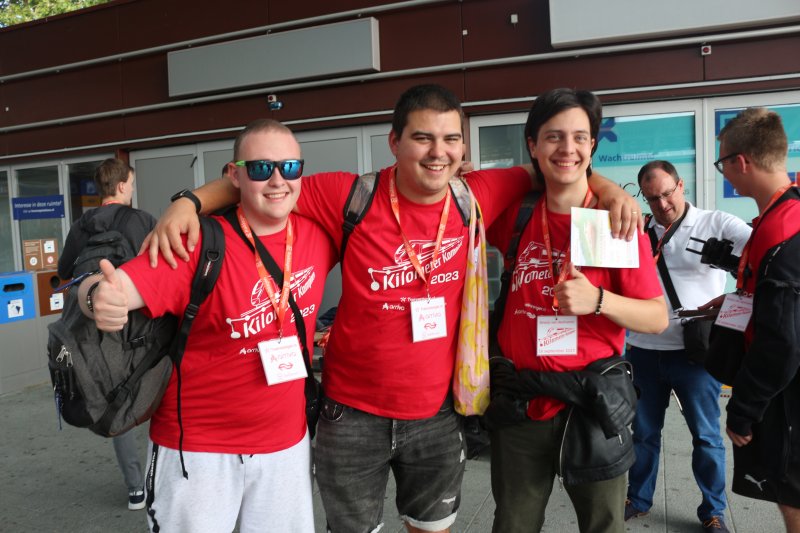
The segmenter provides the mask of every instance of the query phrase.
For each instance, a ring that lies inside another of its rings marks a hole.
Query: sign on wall
[[[57,218],[64,218],[65,214],[64,207],[64,199],[63,195],[51,195],[47,196],[33,196],[12,198],[13,214],[13,219],[18,220]]]

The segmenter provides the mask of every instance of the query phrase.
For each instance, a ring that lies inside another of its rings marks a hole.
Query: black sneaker
[[[627,521],[634,518],[645,516],[650,513],[647,511],[641,511],[635,508],[630,500],[631,499],[626,499],[625,503],[624,516],[624,520]]]
[[[703,531],[711,533],[730,533],[724,522],[722,517],[715,516],[707,520],[702,523]]]
[[[143,489],[137,489],[128,491],[128,510],[142,510],[145,506],[145,497]]]

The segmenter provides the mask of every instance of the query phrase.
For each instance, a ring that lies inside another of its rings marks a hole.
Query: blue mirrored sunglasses
[[[250,179],[254,181],[266,181],[271,177],[276,167],[284,179],[289,180],[296,180],[302,176],[304,161],[303,159],[288,159],[279,161],[263,160],[256,160],[246,161],[242,160],[234,162],[234,165],[238,167],[246,167],[247,173]]]

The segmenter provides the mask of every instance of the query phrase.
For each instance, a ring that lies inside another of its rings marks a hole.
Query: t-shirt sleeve
[[[481,170],[469,173],[465,177],[480,206],[486,227],[490,227],[497,217],[511,205],[521,199],[524,194],[530,190],[531,184],[531,177],[527,170],[521,167],[513,167],[509,168]]]
[[[356,174],[341,172],[321,173],[303,177],[302,182],[301,193],[298,199],[296,211],[299,215],[309,218],[317,222],[332,239],[338,249],[342,239],[342,225],[344,218],[343,212],[353,181],[357,178]]]
[[[159,253],[158,267],[151,269],[147,253],[139,256],[119,267],[129,276],[145,303],[144,311],[151,316],[156,317],[169,313],[181,316],[189,301],[192,281],[199,257],[202,241],[202,234],[194,251],[190,253],[190,261],[177,260],[177,268],[173,270]],[[186,235],[182,235],[183,244],[186,245]]]

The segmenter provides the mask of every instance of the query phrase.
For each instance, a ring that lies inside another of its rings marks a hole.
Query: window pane
[[[5,171],[0,171],[0,272],[15,271],[12,241],[12,230],[11,223],[12,219],[10,207],[9,188],[9,174]]]
[[[531,163],[524,138],[524,124],[518,124],[514,125],[505,125],[481,127],[479,131],[480,159],[480,164],[479,168],[484,169],[509,167],[526,163]]]
[[[666,160],[673,164],[684,182],[686,200],[696,205],[696,162],[695,139],[695,113],[672,113],[670,114],[645,115],[604,118],[599,132],[597,150],[593,157],[593,168],[603,175],[623,186],[630,183],[626,190],[631,194],[638,194],[637,174],[643,165],[655,159]],[[639,197],[644,213],[651,211],[648,205]]]
[[[224,165],[232,160],[233,155],[232,146],[230,149],[210,151],[203,151],[204,169],[204,183],[209,183],[221,177],[222,171]]]
[[[23,198],[27,197],[55,195],[59,195],[58,166],[52,166],[17,170],[17,197]],[[20,237],[21,241],[33,239],[55,239],[59,250],[63,247],[62,232],[62,218],[45,218],[43,219],[28,219],[19,221]]]
[[[94,174],[96,169],[102,161],[96,161],[73,163],[68,166],[69,186],[70,194],[68,202],[69,206],[69,214],[71,222],[78,220],[84,212],[99,205],[100,199],[94,184]]]

